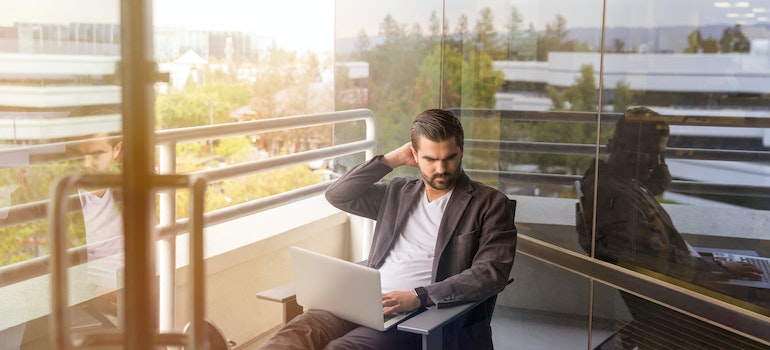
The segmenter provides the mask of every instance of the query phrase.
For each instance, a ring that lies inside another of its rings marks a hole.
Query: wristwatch
[[[416,295],[420,302],[420,307],[424,308],[427,307],[428,301],[428,295],[427,290],[423,287],[418,287],[413,291],[415,291],[415,295]]]

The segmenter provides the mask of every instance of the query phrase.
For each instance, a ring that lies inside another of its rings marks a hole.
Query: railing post
[[[175,304],[176,258],[176,236],[165,236],[158,240],[159,287],[159,326],[160,332],[169,332],[173,330],[174,326]],[[161,226],[172,225],[176,222],[175,208],[176,204],[176,189],[167,189],[160,192],[159,197],[159,222]],[[176,143],[172,142],[159,145],[159,171],[160,175],[175,174],[176,166]]]

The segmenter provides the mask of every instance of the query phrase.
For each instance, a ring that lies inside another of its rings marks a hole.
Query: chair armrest
[[[304,311],[303,307],[297,304],[294,284],[288,284],[260,292],[255,295],[259,299],[282,303],[283,318],[282,319],[283,324],[287,323],[297,316],[303,313]]]
[[[287,284],[275,288],[259,292],[256,295],[258,299],[273,301],[283,303],[296,298],[294,284]]]
[[[398,330],[408,332],[424,335],[428,335],[439,329],[444,325],[452,321],[466,312],[481,304],[485,300],[481,300],[444,308],[432,307],[421,313],[397,325]]]
[[[444,308],[433,307],[401,323],[397,326],[397,330],[419,334],[422,336],[422,350],[438,350],[443,349],[443,332],[442,327],[453,320],[482,303],[483,300],[453,306]]]

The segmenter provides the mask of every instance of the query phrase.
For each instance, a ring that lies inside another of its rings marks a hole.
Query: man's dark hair
[[[428,109],[417,116],[413,122],[411,128],[411,142],[416,151],[418,148],[418,137],[423,136],[434,142],[439,142],[454,137],[458,147],[463,147],[464,143],[464,132],[461,124],[459,118],[454,115],[449,111],[441,109]]]
[[[660,137],[665,136],[669,136],[669,126],[661,114],[647,107],[634,107],[626,110],[624,114],[616,121],[613,138],[616,142],[622,139],[628,144],[643,142],[654,142]]]

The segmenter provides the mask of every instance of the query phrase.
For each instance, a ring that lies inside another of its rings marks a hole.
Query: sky
[[[255,0],[155,0],[154,13],[155,26],[176,26],[199,29],[234,30],[248,31],[261,36],[274,37],[280,46],[294,50],[331,51],[333,47],[334,29],[334,0],[279,0],[275,1]]]
[[[261,36],[274,37],[280,46],[294,50],[324,50],[331,51],[333,47],[334,29],[334,0],[170,0],[154,0],[153,11],[153,21],[156,27],[173,26],[193,29],[242,31],[251,32]],[[95,23],[119,23],[119,1],[115,0],[0,0],[0,26],[12,26],[15,22],[60,23],[66,24],[74,22]]]
[[[472,28],[480,9],[488,7],[492,10],[498,30],[502,31],[513,6],[523,15],[525,27],[531,23],[540,31],[559,14],[565,18],[569,27],[598,27],[602,25],[603,0],[319,0],[154,0],[154,25],[161,27],[184,27],[192,29],[245,31],[266,37],[273,37],[280,46],[294,50],[332,51],[335,37],[356,37],[362,29],[370,36],[377,35],[383,18],[389,14],[399,23],[410,26],[417,22],[426,31],[431,13],[446,13],[451,32],[455,29],[459,16],[465,13]],[[606,0],[607,27],[622,26],[641,27],[683,25],[698,26],[742,20],[744,15],[755,15],[750,20],[769,17],[767,13],[751,12],[770,8],[770,0],[708,0]],[[117,23],[119,19],[119,0],[0,0],[0,25],[9,26],[16,22],[66,23],[74,22],[101,23]],[[737,17],[726,20],[726,13],[734,13]],[[714,5],[723,2],[722,8]]]
[[[440,15],[444,10],[449,21],[449,30],[453,31],[461,14],[468,16],[469,26],[473,26],[481,9],[487,7],[491,8],[497,29],[503,31],[512,7],[516,8],[523,17],[525,25],[533,24],[538,31],[544,29],[546,24],[552,23],[557,14],[564,16],[569,27],[601,27],[605,2],[601,0],[477,0],[473,1],[449,0],[443,1],[437,0],[423,1],[403,0],[337,0],[337,36],[355,36],[362,29],[369,35],[376,35],[383,18],[389,13],[398,23],[407,24],[419,23],[425,31],[432,11]],[[606,0],[607,27],[627,26],[632,27],[673,26],[681,25],[702,26],[718,23],[734,22],[739,19],[730,19],[725,15],[730,12],[741,16],[752,12],[753,8],[764,9],[770,8],[770,0],[734,1],[725,2],[728,7],[718,7],[714,4],[724,2],[719,0]],[[763,15],[757,14],[755,19]]]

